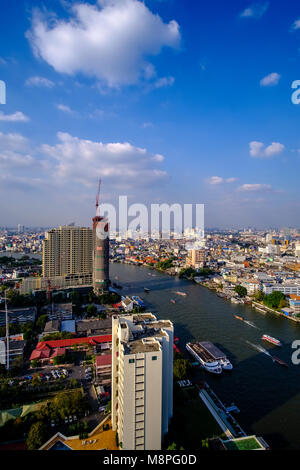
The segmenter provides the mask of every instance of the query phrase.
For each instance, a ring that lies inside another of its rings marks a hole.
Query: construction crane
[[[99,203],[100,192],[101,184],[101,179],[99,179],[98,185],[98,189],[96,197],[96,215],[97,215]]]

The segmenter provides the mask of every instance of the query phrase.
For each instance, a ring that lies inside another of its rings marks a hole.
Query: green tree
[[[177,380],[181,380],[186,378],[191,374],[192,368],[192,367],[189,361],[185,359],[181,358],[174,360],[173,369],[174,378]]]
[[[260,290],[256,292],[254,297],[256,301],[257,300],[259,302],[264,300],[265,296],[265,294]]]
[[[31,361],[31,366],[34,368],[39,367],[40,363],[41,362],[36,359],[35,359]]]
[[[92,305],[88,305],[86,309],[86,316],[89,317],[95,317],[97,314],[97,308],[96,306],[91,304]]]
[[[264,300],[264,304],[271,308],[275,308],[275,309],[279,308],[280,301],[283,300],[284,302],[285,298],[285,297],[283,293],[279,291],[275,291],[270,294],[266,296]]]
[[[234,291],[241,297],[245,297],[247,294],[247,289],[244,287],[240,285],[236,285],[238,286],[235,286]]]
[[[39,375],[38,374],[34,374],[32,378],[32,385],[35,387],[39,386],[41,383],[41,379]]]
[[[41,333],[44,329],[45,325],[47,321],[48,316],[47,314],[43,314],[45,315],[41,315],[38,319],[37,318],[36,325]]]
[[[27,445],[28,450],[35,450],[39,449],[46,440],[47,436],[47,428],[45,424],[41,421],[38,421],[31,426],[26,443]]]
[[[285,307],[286,307],[286,300],[284,299],[280,299],[279,303],[278,308],[281,309]]]
[[[16,372],[22,370],[24,366],[24,361],[23,356],[19,356],[14,359],[12,363],[12,369]]]

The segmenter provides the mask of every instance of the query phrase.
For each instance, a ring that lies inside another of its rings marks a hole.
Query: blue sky
[[[292,82],[300,78],[300,6],[297,2],[232,0],[222,1],[147,0],[143,3],[137,0],[33,1],[12,0],[2,8],[0,35],[0,79],[5,81],[7,89],[6,104],[0,104],[0,194],[1,198],[0,225],[57,225],[74,221],[79,224],[89,224],[94,211],[94,201],[98,176],[102,178],[103,201],[115,203],[119,194],[127,194],[130,202],[204,203],[206,226],[241,227],[297,226],[300,213],[299,184],[300,156],[300,105],[292,104]]]

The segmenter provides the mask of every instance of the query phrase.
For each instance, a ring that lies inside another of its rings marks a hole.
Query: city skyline
[[[292,83],[298,79],[300,33],[299,12],[294,4],[283,10],[281,1],[251,1],[209,3],[190,2],[188,10],[181,0],[160,1],[116,0],[78,1],[71,6],[64,2],[21,2],[13,1],[6,6],[5,21],[1,30],[0,76],[6,85],[6,104],[0,104],[0,155],[2,211],[0,225],[59,226],[75,220],[77,225],[90,226],[98,176],[103,179],[102,201],[114,204],[119,195],[126,194],[130,203],[205,203],[205,227],[242,227],[255,226],[261,228],[294,226],[300,211],[297,173],[300,161],[300,145],[297,129],[297,119],[300,107],[292,103]],[[68,45],[61,48],[61,35],[68,39]]]

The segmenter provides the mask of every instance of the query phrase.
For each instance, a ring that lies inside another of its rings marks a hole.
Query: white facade
[[[169,321],[160,321],[153,315],[148,313],[135,315],[114,316],[112,320],[112,419],[113,429],[117,431],[120,444],[123,450],[160,450],[163,436],[168,430],[168,426],[173,410],[173,324]]]
[[[279,291],[283,293],[285,295],[295,294],[296,295],[300,295],[300,285],[289,285],[279,284],[276,284],[272,285],[264,285],[263,288],[263,292],[266,294],[270,294],[275,291]]]

